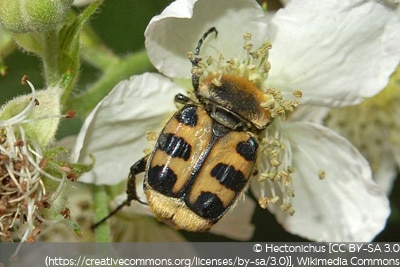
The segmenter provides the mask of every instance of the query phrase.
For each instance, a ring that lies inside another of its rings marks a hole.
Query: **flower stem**
[[[93,189],[93,195],[95,214],[95,222],[99,221],[105,217],[108,213],[108,202],[110,201],[107,201],[109,198],[104,186],[94,186]],[[111,242],[111,235],[108,223],[103,223],[98,226],[95,230],[95,241],[98,242]]]
[[[58,40],[58,34],[56,29],[47,31],[40,36],[42,40],[43,48],[42,58],[44,66],[44,73],[47,85],[57,82],[60,78],[59,67],[59,46],[57,42]]]
[[[108,67],[104,72],[101,78],[83,93],[74,98],[70,98],[66,105],[68,109],[73,109],[83,118],[107,95],[117,83],[124,79],[126,79],[132,75],[142,73],[145,71],[152,70],[153,68],[149,60],[145,51],[144,50],[127,56],[122,59],[111,62]]]
[[[81,55],[83,60],[94,67],[98,69],[103,71],[107,69],[111,63],[117,62],[121,59],[116,55],[107,47],[103,43],[96,34],[89,24],[84,26],[80,38],[82,46],[81,49]]]

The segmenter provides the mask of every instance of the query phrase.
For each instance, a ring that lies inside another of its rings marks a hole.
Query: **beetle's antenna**
[[[215,27],[211,27],[208,31],[204,33],[201,39],[199,40],[194,52],[194,55],[197,56],[199,55],[200,51],[200,49],[203,43],[208,36],[210,34],[214,32],[216,35],[217,37],[218,33],[218,32]]]
[[[146,168],[146,164],[149,156],[149,154],[138,161],[133,165],[131,166],[127,186],[127,199],[118,206],[113,210],[105,217],[98,222],[92,225],[91,228],[93,230],[103,223],[115,214],[125,206],[130,206],[131,200],[135,200],[142,204],[146,205],[148,204],[139,199],[137,195],[136,188],[136,174],[138,174],[144,172]]]
[[[131,201],[134,200],[135,200],[141,204],[146,205],[148,205],[148,203],[144,202],[138,198],[137,197],[133,199],[129,198],[124,201],[113,210],[105,217],[91,226],[90,229],[92,230],[96,229],[96,228],[107,220],[114,215],[119,211],[125,206],[130,206]]]
[[[97,229],[96,228],[107,220],[115,214],[125,206],[129,206],[130,205],[130,201],[126,200],[123,202],[112,211],[105,217],[96,223],[91,226],[91,230]]]
[[[215,33],[216,37],[218,34],[218,32],[215,27],[211,27],[207,32],[206,31],[198,42],[193,54],[195,56],[191,59],[190,60],[192,64],[192,67],[197,67],[201,59],[198,56],[200,52],[201,47],[206,38],[212,33]],[[192,83],[195,91],[197,91],[199,84],[199,78],[198,74],[194,73],[192,75]]]

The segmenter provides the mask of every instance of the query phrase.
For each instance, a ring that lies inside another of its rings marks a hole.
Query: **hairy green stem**
[[[104,186],[94,186],[93,189],[93,195],[95,215],[95,221],[97,222],[104,218],[109,212],[108,207],[109,199],[108,195]],[[99,225],[95,230],[95,241],[98,242],[111,242],[111,235],[108,222]]]
[[[67,104],[67,108],[75,110],[82,118],[86,117],[92,110],[112,89],[120,81],[128,78],[132,75],[142,73],[153,69],[145,51],[145,50],[129,55],[118,61],[113,61],[104,72],[101,78],[83,93],[74,98],[70,99]]]
[[[46,86],[56,82],[60,79],[59,66],[59,54],[58,35],[57,30],[54,29],[42,34],[41,36],[43,47],[42,59],[44,66],[44,73],[46,81]]]

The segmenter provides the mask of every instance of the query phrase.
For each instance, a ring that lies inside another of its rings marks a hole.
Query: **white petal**
[[[191,73],[191,65],[189,61],[186,57],[187,53],[194,50],[199,40],[206,31],[212,27],[216,27],[218,31],[218,35],[215,39],[214,35],[208,39],[203,46],[200,54],[207,55],[214,55],[218,52],[222,53],[226,58],[237,57],[243,53],[243,33],[249,33],[253,34],[253,44],[260,45],[265,38],[267,33],[267,22],[263,12],[259,5],[253,0],[177,0],[165,9],[160,15],[153,17],[148,26],[145,32],[146,41],[145,44],[150,59],[159,71],[170,77],[190,77]]]
[[[255,207],[255,203],[250,197],[246,197],[244,201],[240,199],[237,202],[235,207],[231,210],[215,225],[211,228],[210,232],[214,234],[222,235],[232,239],[244,241],[248,241],[253,235],[255,227],[251,222]]]
[[[378,92],[387,84],[389,77],[399,62],[400,56],[400,24],[398,5],[386,5],[381,1],[358,0],[347,1],[291,0],[286,7],[277,12],[270,26],[270,40],[273,46],[270,52],[271,69],[268,82],[271,87],[289,91],[299,89],[303,91],[303,102],[341,106],[359,102],[364,97],[372,96]]]
[[[149,148],[146,138],[146,132],[160,130],[162,122],[167,119],[166,115],[175,110],[174,100],[174,94],[186,92],[168,79],[160,75],[147,73],[139,76],[133,76],[129,79],[121,82],[101,101],[87,118],[81,130],[75,147],[74,156],[75,161],[86,164],[91,163],[90,155],[95,156],[95,165],[92,171],[79,178],[80,181],[98,185],[103,184],[116,184],[126,179],[131,165],[144,156],[144,149]]]
[[[294,121],[307,121],[322,124],[328,113],[330,109],[326,107],[311,105],[300,105],[290,116],[287,120]]]
[[[361,155],[348,141],[327,128],[316,124],[296,122],[286,124],[285,131],[289,133],[292,146],[295,170],[293,177],[295,196],[292,203],[296,212],[292,217],[279,211],[276,213],[278,221],[290,232],[315,241],[334,241],[338,242],[363,241],[370,241],[383,229],[390,211],[388,201],[384,194],[372,180],[369,165]],[[317,174],[318,170],[325,170],[326,178],[322,180],[318,179]]]
[[[387,194],[385,195],[390,195],[391,192],[393,187],[394,182],[396,179],[398,174],[397,171],[398,169],[396,161],[393,159],[393,155],[389,153],[381,153],[380,155],[381,157],[379,162],[379,166],[377,168],[374,172],[374,179],[379,187]]]

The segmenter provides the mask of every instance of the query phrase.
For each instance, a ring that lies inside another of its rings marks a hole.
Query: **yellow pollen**
[[[249,52],[250,52],[253,47],[253,44],[249,43],[248,43],[246,44],[245,44],[243,48],[245,48],[243,49]]]
[[[267,208],[270,201],[271,200],[267,197],[260,198],[262,197],[260,197],[258,201],[258,205],[259,204],[261,208],[265,209]]]
[[[248,70],[252,70],[256,69],[256,66],[254,64],[250,64],[247,66]]]
[[[270,71],[271,67],[271,65],[269,61],[267,61],[263,63],[263,68],[264,72],[268,73]]]
[[[214,60],[210,55],[208,58],[207,56],[206,64],[209,66],[213,64]]]
[[[158,136],[154,131],[147,131],[146,133],[146,137],[147,141],[156,141]]]
[[[246,41],[251,41],[252,35],[250,33],[246,33],[244,34],[243,35],[243,39]]]
[[[277,196],[275,196],[271,198],[270,201],[271,203],[275,203],[279,201],[279,197]]]
[[[272,125],[262,134],[267,136],[260,142],[261,153],[268,159],[268,163],[264,161],[259,163],[258,170],[260,170],[260,174],[258,178],[261,188],[261,199],[260,197],[261,204],[265,205],[271,203],[279,202],[280,207],[288,214],[294,214],[294,211],[290,203],[295,194],[293,189],[292,178],[293,168],[287,163],[291,163],[291,154],[290,150],[287,150],[285,143],[274,130]],[[273,198],[275,202],[272,201]]]
[[[271,159],[270,161],[272,166],[277,167],[282,163],[276,159]]]
[[[290,203],[286,203],[282,204],[280,208],[281,208],[281,210],[287,213],[292,216],[293,216],[295,212]]]
[[[323,170],[319,170],[318,172],[318,176],[320,180],[321,180],[325,179],[326,175],[325,171]]]
[[[188,52],[186,56],[190,61],[191,59],[191,61],[195,59],[194,53],[192,52]]]
[[[218,87],[222,85],[222,83],[220,79],[222,78],[220,77],[216,78],[218,77],[214,78],[212,81],[212,84]]]
[[[268,97],[266,101],[262,103],[261,102],[261,107],[265,108],[269,108],[273,107],[273,106],[275,103],[276,102],[274,98],[269,96],[268,94]]]
[[[295,193],[294,190],[288,190],[288,193],[289,197],[293,197],[291,198],[295,197]]]
[[[297,98],[301,98],[303,94],[302,91],[298,90],[294,90],[293,92],[293,96],[295,96]]]
[[[251,34],[244,34],[244,43],[243,48],[246,52],[246,58],[240,60],[236,58],[232,58],[225,60],[223,55],[219,53],[215,58],[209,56],[202,58],[200,58],[192,53],[188,53],[187,57],[192,60],[197,57],[199,61],[196,67],[192,68],[192,74],[198,75],[201,81],[213,75],[231,75],[245,78],[254,83],[255,86],[262,90],[262,84],[267,78],[270,67],[270,64],[267,59],[269,54],[268,51],[272,46],[268,43],[264,43],[260,48],[253,50],[254,46],[251,41]]]

